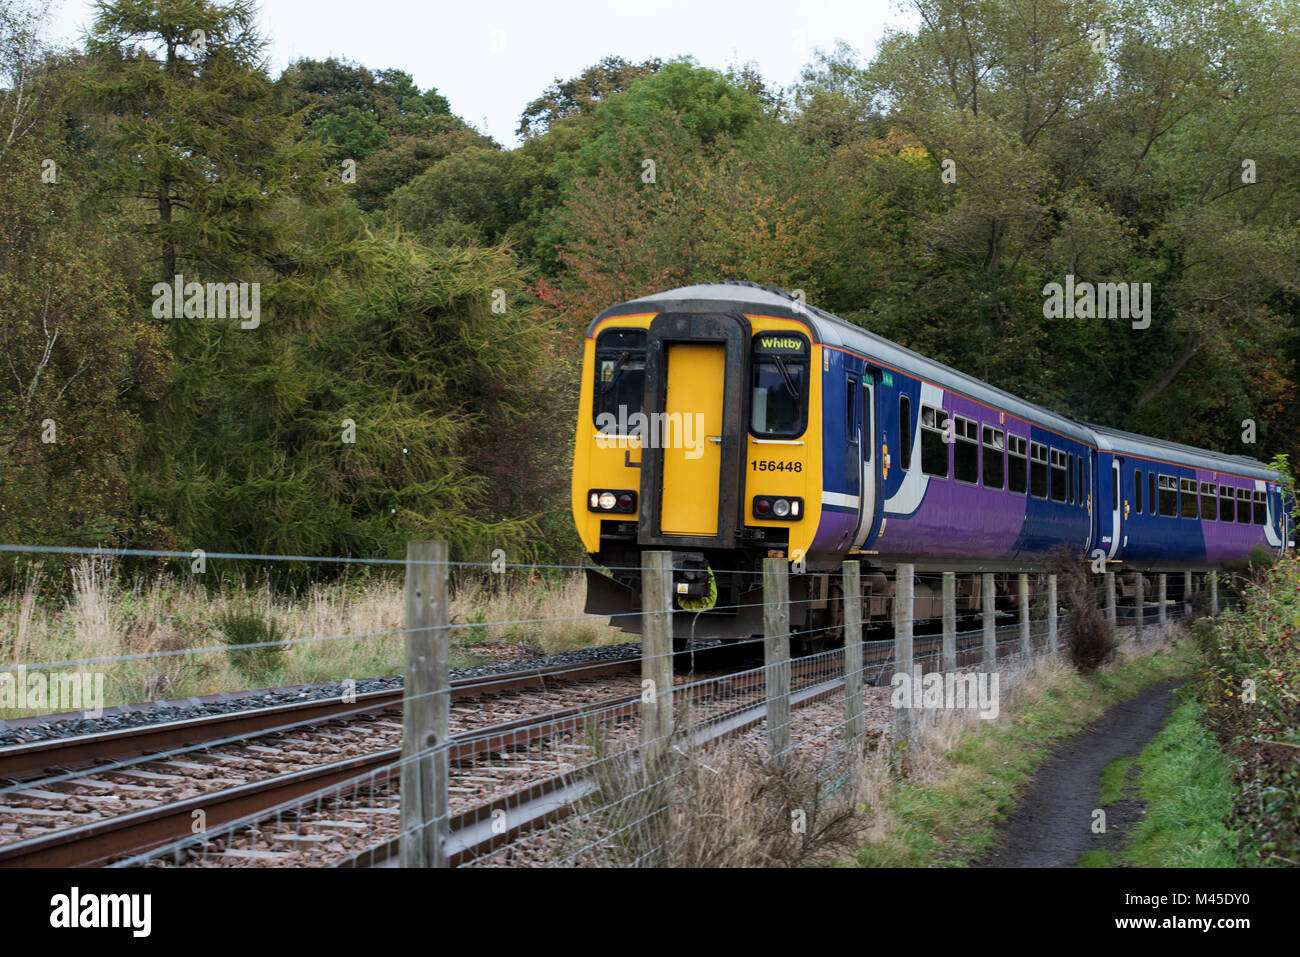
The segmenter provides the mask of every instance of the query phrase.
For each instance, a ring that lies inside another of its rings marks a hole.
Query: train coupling
[[[679,598],[699,598],[708,594],[710,585],[710,573],[703,552],[673,552],[673,594]]]

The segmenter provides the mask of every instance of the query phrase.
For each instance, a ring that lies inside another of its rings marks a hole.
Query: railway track
[[[175,863],[223,866],[245,864],[366,866],[388,860],[397,848],[401,690],[356,695],[356,700],[326,699],[0,748],[0,866],[97,866],[190,836],[196,819],[212,830],[244,821],[242,828]],[[630,659],[452,682],[451,861],[459,864],[508,838],[566,815],[591,787],[575,774],[590,747],[585,740],[593,710],[614,742],[631,747],[637,736],[639,660]],[[695,688],[689,700],[679,688],[677,708],[689,708],[702,742],[740,733],[764,721],[762,673],[733,678],[723,672]],[[795,659],[793,707],[803,707],[836,692],[842,683]],[[891,652],[880,644],[867,646],[867,682],[882,676]],[[937,659],[938,637],[917,636],[918,654],[932,645]],[[504,832],[493,813],[509,810]],[[1013,651],[1010,642],[999,642],[999,655]],[[977,652],[964,647],[959,662]]]
[[[454,865],[465,863],[503,841],[565,816],[593,787],[580,772],[592,753],[588,737],[594,719],[605,738],[605,745],[618,752],[634,748],[638,738],[640,693],[608,700],[508,726],[495,726],[454,738],[449,753],[450,786],[449,861]],[[314,798],[296,806],[282,807],[272,822],[253,821],[213,847],[193,848],[177,863],[183,866],[226,866],[230,864],[366,867],[393,861],[399,848],[398,750],[392,751],[382,772],[325,801]],[[676,689],[675,708],[689,711],[697,743],[737,734],[764,722],[766,711],[763,673],[718,674]],[[792,667],[792,707],[802,707],[825,698],[843,685],[841,680],[822,680],[829,666],[824,662],[796,663]]]
[[[0,866],[92,866],[190,833],[197,811],[209,828],[346,781],[382,766],[401,745],[401,689],[357,695],[354,700],[328,699],[143,726],[106,733],[59,738],[0,749]],[[489,725],[534,720],[536,715],[607,697],[618,687],[629,693],[635,688],[639,661],[630,659],[452,682],[452,725],[461,734]]]

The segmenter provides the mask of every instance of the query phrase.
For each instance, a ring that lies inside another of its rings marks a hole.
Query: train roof
[[[1193,467],[1209,468],[1245,477],[1277,482],[1281,480],[1281,475],[1258,460],[1249,457],[1216,452],[1089,423],[1088,427],[1097,435],[1099,447],[1124,454]]]
[[[723,282],[682,287],[633,300],[603,312],[596,321],[612,315],[627,314],[651,304],[660,311],[671,305],[672,311],[697,312],[731,311],[736,308],[752,313],[756,307],[773,316],[798,320],[808,324],[816,340],[823,344],[853,349],[900,371],[919,376],[928,381],[1090,445],[1096,444],[1091,433],[1080,423],[983,382],[967,374],[915,352],[816,307],[800,303],[790,292],[746,282]]]
[[[1113,450],[1183,465],[1227,471],[1247,477],[1279,481],[1279,474],[1253,458],[1209,451],[1076,420],[999,389],[972,376],[913,351],[814,306],[803,304],[791,292],[740,280],[692,285],[659,292],[622,303],[605,310],[592,322],[589,335],[599,321],[612,316],[633,314],[652,306],[657,311],[708,312],[762,310],[764,314],[801,321],[809,326],[816,340],[823,344],[855,349],[896,368],[973,399],[1101,449]]]

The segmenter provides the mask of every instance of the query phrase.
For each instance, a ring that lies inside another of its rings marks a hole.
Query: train
[[[762,560],[784,556],[791,564],[791,628],[826,645],[842,639],[844,593],[838,572],[846,558],[861,560],[862,618],[868,627],[890,620],[893,566],[910,562],[918,573],[956,571],[962,609],[979,608],[978,574],[996,574],[1000,600],[1014,601],[1013,575],[1038,571],[1060,551],[1118,573],[1128,595],[1136,574],[1210,569],[1263,550],[1280,553],[1293,546],[1281,475],[1254,458],[1205,450],[1090,423],[1031,403],[808,304],[796,293],[754,283],[729,281],[676,288],[613,305],[592,320],[586,334],[572,472],[572,510],[577,532],[594,566],[587,571],[587,611],[638,634],[643,552],[672,552],[675,635],[731,639],[761,634]],[[939,613],[933,589],[917,584],[917,618]]]

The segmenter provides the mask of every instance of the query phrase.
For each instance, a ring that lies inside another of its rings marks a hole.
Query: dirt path
[[[1091,830],[1101,771],[1114,759],[1137,754],[1162,728],[1173,703],[1172,692],[1184,679],[1175,679],[1152,685],[1134,697],[1111,707],[1097,722],[1060,744],[1041,766],[1020,805],[1001,826],[996,850],[977,866],[994,867],[1072,867],[1083,852],[1109,844]],[[1124,801],[1106,809],[1108,829],[1118,825],[1121,833],[1128,832],[1144,812],[1140,802]]]

